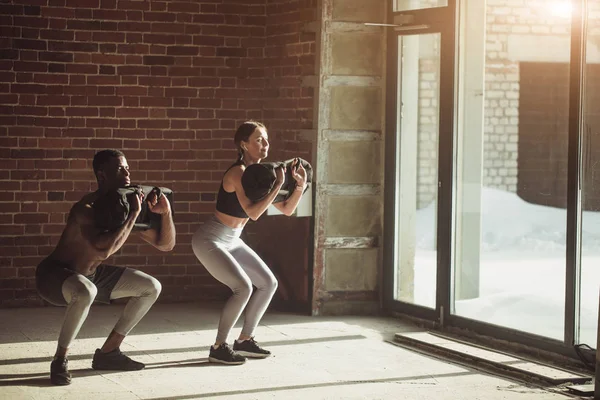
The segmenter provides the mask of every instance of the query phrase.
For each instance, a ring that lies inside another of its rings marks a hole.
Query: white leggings
[[[214,278],[226,285],[232,290],[233,294],[226,303],[221,313],[216,341],[225,343],[230,332],[245,308],[245,314],[244,323],[241,334],[251,336],[267,308],[277,288],[277,280],[268,267],[253,250],[240,239],[242,228],[234,229],[222,224],[214,215],[195,233],[192,239],[192,248],[197,258]],[[257,287],[253,295],[253,285]]]
[[[114,328],[114,332],[126,336],[147,312],[157,299],[161,291],[161,285],[159,281],[151,276],[141,271],[126,268],[111,293],[110,299],[132,297],[127,303],[120,318]],[[78,333],[88,314],[90,308],[97,294],[98,290],[90,280],[81,274],[74,274],[65,280],[62,286],[62,293],[68,304],[58,341],[58,345],[63,348],[68,348]]]

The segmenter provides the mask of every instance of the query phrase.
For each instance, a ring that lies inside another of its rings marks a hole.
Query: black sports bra
[[[248,216],[242,207],[239,201],[235,192],[229,192],[225,191],[223,185],[222,181],[217,195],[216,209],[224,214],[239,218],[248,218]],[[230,166],[225,173],[226,173],[233,167],[237,165],[243,165],[242,161],[239,161]]]

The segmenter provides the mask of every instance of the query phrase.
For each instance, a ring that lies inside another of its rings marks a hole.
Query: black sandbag
[[[256,202],[261,200],[269,194],[273,188],[276,178],[276,169],[282,165],[286,167],[286,172],[284,175],[284,181],[273,203],[281,202],[286,200],[291,196],[297,185],[296,181],[293,177],[293,164],[296,159],[300,162],[306,171],[306,184],[311,183],[313,174],[312,167],[309,162],[300,158],[295,158],[280,162],[268,162],[252,164],[247,167],[242,176],[242,184],[245,194],[251,201]],[[309,185],[303,190],[306,191]]]
[[[131,185],[133,186],[124,187],[109,191],[98,198],[94,203],[93,207],[96,227],[102,230],[111,231],[117,229],[124,224],[129,214],[130,208],[130,200],[134,193],[139,192],[144,193],[144,197],[141,204],[141,209],[134,225],[134,230],[145,230],[153,228],[160,228],[161,216],[150,211],[147,201],[152,191],[156,192],[158,197],[165,195],[169,201],[171,206],[171,213],[173,216],[173,193],[171,189],[163,187],[140,185]]]

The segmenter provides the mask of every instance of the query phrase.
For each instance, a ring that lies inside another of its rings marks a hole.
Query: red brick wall
[[[316,128],[316,122],[313,117],[314,92],[312,87],[302,86],[302,78],[315,74],[316,54],[316,34],[307,31],[307,24],[317,20],[317,0],[267,0],[267,16],[265,57],[266,63],[264,71],[265,85],[264,119],[268,122],[269,134],[274,146],[268,159],[287,159],[298,156],[312,162],[312,142],[306,140],[299,132]],[[312,245],[313,241],[312,218],[290,218],[283,216],[270,216],[248,224],[245,239],[269,265],[279,280],[279,290],[273,301],[273,306],[288,310],[309,312],[312,275]]]
[[[315,75],[316,51],[316,35],[307,29],[307,24],[317,20],[317,0],[267,0],[267,16],[265,58],[267,63],[264,73],[266,84],[266,101],[264,105],[264,118],[270,122],[269,128],[274,132],[280,148],[286,151],[283,157],[293,157],[299,154],[306,159],[312,149],[312,143],[304,141],[297,134],[298,130],[313,129],[313,113],[314,89],[309,86],[302,86],[302,77]]]
[[[223,171],[235,158],[232,139],[236,126],[246,118],[262,119],[270,130],[273,148],[284,149],[271,154],[274,159],[298,154],[309,159],[312,144],[298,143],[297,131],[312,124],[313,91],[301,86],[301,78],[314,68],[315,36],[288,33],[309,15],[316,15],[314,1],[226,0],[186,1],[99,0],[51,0],[0,1],[0,184],[0,306],[41,304],[34,288],[34,270],[38,262],[51,252],[59,237],[70,207],[86,192],[96,189],[90,161],[97,149],[116,148],[124,150],[133,172],[132,181],[171,187],[175,193],[177,245],[172,253],[160,253],[134,237],[109,261],[141,269],[156,276],[164,284],[160,301],[221,298],[228,292],[205,272],[190,250],[191,235],[214,208],[215,195]]]

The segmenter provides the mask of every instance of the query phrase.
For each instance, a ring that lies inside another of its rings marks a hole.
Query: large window
[[[600,83],[600,0],[521,0],[449,0],[445,2],[405,2],[395,1],[391,20],[416,22],[414,27],[396,26],[392,34],[390,63],[395,97],[387,96],[396,120],[388,120],[390,139],[395,149],[388,150],[387,163],[394,166],[394,193],[386,198],[386,210],[394,210],[393,244],[386,238],[386,267],[393,279],[387,294],[396,310],[434,319],[441,324],[468,328],[501,337],[537,344],[576,356],[571,346],[582,343],[595,347],[600,296]],[[415,6],[427,4],[430,10],[420,10]]]
[[[460,84],[459,123],[457,155],[456,216],[456,235],[453,308],[456,315],[561,340],[564,336],[566,254],[570,27],[569,14],[540,1],[522,1],[517,6],[505,0],[489,0],[485,2],[464,1],[462,12],[469,21],[476,19],[479,23],[462,25],[462,44]]]
[[[398,121],[396,159],[395,165],[397,180],[396,211],[397,209],[396,251],[397,255],[396,284],[394,299],[431,308],[436,307],[436,277],[437,253],[436,248],[437,226],[436,220],[438,191],[437,183],[439,123],[440,33],[398,35],[398,99],[397,104],[401,104],[401,117]]]

